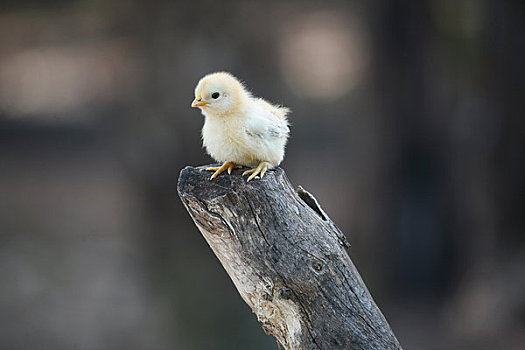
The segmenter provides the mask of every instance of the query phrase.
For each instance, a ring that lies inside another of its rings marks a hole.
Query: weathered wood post
[[[324,212],[311,194],[301,188],[295,191],[281,168],[270,170],[262,180],[255,180],[247,183],[238,169],[231,175],[221,175],[213,181],[209,180],[210,172],[200,168],[186,167],[181,172],[178,184],[179,195],[195,223],[233,281],[241,296],[252,309],[266,332],[275,336],[284,349],[361,349],[402,349],[383,315],[372,298],[346,251],[347,242],[345,237]]]

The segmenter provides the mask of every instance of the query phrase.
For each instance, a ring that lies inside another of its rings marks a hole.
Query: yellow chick
[[[220,167],[212,167],[206,169],[214,172],[210,181],[226,170],[231,174],[232,169],[245,166],[253,168],[244,172],[243,176],[249,174],[248,182],[258,176],[262,178],[268,169],[279,165],[284,156],[284,151],[289,133],[287,117],[289,109],[274,105],[262,99],[253,97],[240,81],[230,74],[225,72],[218,72],[207,75],[200,80],[195,89],[195,99],[190,106],[200,108],[205,120],[202,132],[203,145],[208,153],[217,161],[224,164]]]

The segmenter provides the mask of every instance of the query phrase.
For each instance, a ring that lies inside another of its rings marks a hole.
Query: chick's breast
[[[244,162],[240,161],[246,157],[244,147],[246,143],[243,123],[245,122],[238,116],[229,116],[226,118],[206,117],[202,132],[203,144],[206,149],[207,153],[219,162],[223,162],[232,161],[236,163],[249,166]]]

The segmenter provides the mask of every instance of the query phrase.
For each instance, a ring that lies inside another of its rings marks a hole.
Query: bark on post
[[[262,180],[257,179],[248,183],[240,175],[241,171],[237,170],[231,175],[222,175],[209,182],[210,172],[202,168],[185,167],[181,172],[178,184],[179,195],[195,223],[233,281],[241,296],[251,308],[267,333],[274,335],[285,349],[361,349],[402,349],[383,315],[373,300],[345,249],[348,244],[345,237],[322,210],[313,196],[302,188],[294,190],[283,170],[279,168],[269,171]]]

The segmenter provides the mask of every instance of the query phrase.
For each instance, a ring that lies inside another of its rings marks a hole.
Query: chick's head
[[[249,98],[249,94],[241,83],[235,77],[228,73],[224,72],[219,72],[207,75],[200,80],[195,89],[195,98],[191,106],[197,108],[201,108],[204,114],[215,116],[223,116],[229,113],[234,113],[240,110],[244,105],[245,101]]]

